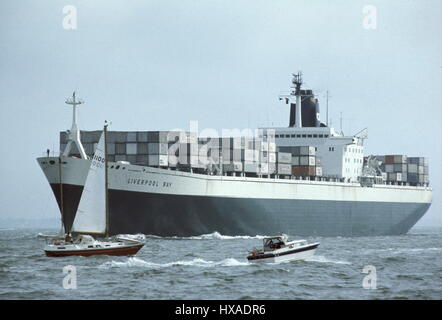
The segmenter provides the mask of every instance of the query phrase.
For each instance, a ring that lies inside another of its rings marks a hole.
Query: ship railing
[[[41,156],[44,157],[58,157],[62,155],[62,152],[48,149],[49,150],[47,150],[43,152],[41,152]]]

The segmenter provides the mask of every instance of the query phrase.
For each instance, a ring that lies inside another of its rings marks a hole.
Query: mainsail
[[[87,177],[71,231],[79,233],[95,233],[104,234],[106,231],[106,194],[107,190],[105,185],[106,181],[106,172],[105,167],[106,163],[105,158],[105,138],[103,133],[96,148]]]

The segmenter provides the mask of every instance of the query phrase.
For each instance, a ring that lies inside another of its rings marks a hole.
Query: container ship
[[[132,234],[139,233],[162,236],[191,236],[219,232],[226,235],[268,235],[285,233],[294,236],[372,236],[405,234],[427,212],[432,200],[432,190],[429,184],[428,161],[427,157],[408,157],[402,154],[382,155],[364,155],[364,140],[368,138],[365,131],[348,137],[321,121],[319,102],[313,91],[302,88],[302,73],[293,74],[292,84],[288,93],[278,98],[290,107],[289,125],[285,127],[267,127],[257,129],[255,135],[211,137],[200,137],[196,131],[108,131],[107,149],[108,167],[109,234]],[[76,120],[77,107],[83,103],[74,95],[65,102],[73,107],[73,122],[70,130],[60,132],[60,153],[51,155],[49,151],[37,160],[51,187],[58,204],[64,229],[68,233],[72,225],[94,151],[102,131],[79,131]]]

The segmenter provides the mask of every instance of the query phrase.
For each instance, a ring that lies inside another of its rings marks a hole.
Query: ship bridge
[[[321,122],[320,114],[319,103],[312,90],[301,90],[302,78],[302,73],[293,74],[292,87],[292,91],[287,95],[280,95],[279,99],[290,105],[290,118],[288,127],[270,127],[260,128],[260,135],[262,139],[275,141],[277,148],[283,147],[302,146],[310,146],[315,147],[316,152],[316,156],[320,159],[324,176],[344,179],[349,182],[356,182],[362,174],[363,164],[363,138],[356,136],[347,136],[331,127]]]

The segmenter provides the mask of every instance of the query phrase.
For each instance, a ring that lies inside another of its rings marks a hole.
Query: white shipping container
[[[252,150],[253,154],[254,161],[259,161],[260,159],[260,154],[259,150]]]
[[[282,152],[278,152],[278,157],[277,155],[278,161],[278,163],[283,163],[290,164],[292,159],[292,157],[291,153]]]
[[[262,174],[266,175],[269,174],[269,164],[267,163],[260,163],[259,169],[259,173]]]
[[[322,176],[323,172],[322,171],[322,167],[318,167],[317,165],[316,170],[316,176],[320,176],[318,177]]]
[[[253,162],[245,161],[243,165],[244,167],[244,172],[249,173],[257,173],[258,171],[258,164],[257,162]]]
[[[178,163],[181,165],[194,167],[198,167],[199,163],[199,158],[198,156],[190,155],[182,155],[180,154],[178,158]]]
[[[242,172],[243,167],[241,162],[230,162],[232,163],[224,164],[223,165],[223,171],[226,172]]]
[[[242,142],[241,139],[243,138],[239,137],[229,137],[227,138],[220,138],[220,146],[225,149],[241,149]]]
[[[269,151],[268,142],[262,142],[260,150],[263,151],[269,152],[267,151]]]
[[[399,164],[403,163],[407,163],[407,156],[403,155],[394,155],[394,163]]]
[[[291,164],[279,163],[278,162],[277,169],[277,173],[281,175],[291,175]]]
[[[276,143],[274,142],[269,142],[268,145],[268,151],[271,152],[276,152]]]
[[[276,153],[272,152],[269,152],[268,155],[268,162],[271,163],[276,163]]]
[[[168,144],[168,155],[173,155],[178,156],[179,152],[179,148],[180,144],[176,142],[173,142]]]
[[[198,163],[197,167],[199,168],[203,168],[203,169],[208,167],[209,164],[208,159],[206,156],[198,156]]]
[[[168,158],[168,166],[171,167],[175,168],[177,166],[178,162],[178,156],[174,155],[170,155],[169,153]]]
[[[248,162],[252,162],[255,161],[254,150],[246,149],[244,151],[244,160]]]
[[[198,154],[199,149],[198,148],[198,144],[194,143],[179,143],[179,154],[184,156],[186,155],[197,156]]]
[[[316,161],[314,156],[300,156],[299,159],[299,165],[304,166],[315,166]]]
[[[388,173],[388,180],[391,181],[397,182],[402,181],[402,174],[400,173]]]
[[[169,162],[168,157],[168,155],[158,154],[153,155],[149,154],[148,157],[148,165],[151,166],[168,166]]]
[[[316,152],[315,151],[315,147],[307,146],[302,146],[300,147],[299,148],[299,152],[301,156],[314,156]]]

